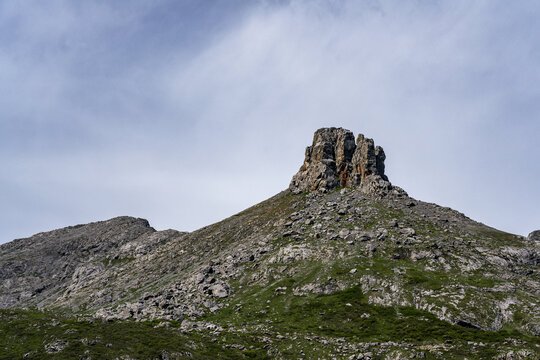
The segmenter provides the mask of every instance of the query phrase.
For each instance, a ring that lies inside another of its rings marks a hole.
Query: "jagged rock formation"
[[[304,162],[297,174],[293,176],[289,189],[294,193],[300,193],[306,191],[328,192],[340,187],[352,187],[357,188],[366,193],[384,196],[394,189],[395,194],[405,195],[403,190],[392,186],[384,172],[385,168],[384,162],[386,158],[383,148],[379,146],[375,147],[373,139],[366,138],[363,134],[359,134],[356,143],[352,131],[341,128],[321,128],[315,132],[312,145],[307,147]]]

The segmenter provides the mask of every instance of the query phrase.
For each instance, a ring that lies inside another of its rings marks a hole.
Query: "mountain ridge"
[[[485,340],[482,330],[493,333],[490,347],[502,346],[498,336],[514,337],[523,343],[503,346],[504,352],[523,350],[529,357],[538,355],[539,344],[527,339],[540,334],[540,271],[540,244],[532,234],[527,238],[502,232],[470,219],[458,211],[413,199],[402,189],[391,184],[384,173],[384,151],[361,134],[357,146],[350,131],[340,128],[325,128],[315,132],[313,143],[306,151],[306,159],[287,190],[226,219],[192,232],[155,231],[145,219],[123,217],[41,233],[0,246],[0,308],[34,308],[112,322],[131,320],[169,322],[188,332],[222,328],[237,335],[246,330],[268,332],[277,344],[281,339],[274,337],[286,328],[299,332],[298,348],[308,352],[301,339],[318,334],[334,344],[325,357],[349,347],[354,348],[366,343],[356,328],[349,328],[336,319],[349,313],[360,328],[373,321],[370,339],[388,339],[376,330],[400,323],[400,316],[409,319],[403,326],[424,327],[422,318],[450,333],[468,331]],[[453,354],[467,348],[482,353],[481,347],[450,337],[444,353]],[[399,332],[393,338],[416,343],[411,349],[425,346],[425,341],[442,341],[440,336],[426,333],[426,340],[414,340]],[[374,357],[398,351],[403,344],[384,347],[371,344]],[[318,311],[326,314],[333,306],[342,311],[325,320],[308,309],[328,304]],[[284,357],[287,352],[278,346],[269,345],[268,357]],[[331,333],[360,336],[346,341],[347,346],[335,341]],[[426,356],[437,356],[441,349],[425,352]],[[398,311],[388,320],[383,320],[388,311]]]

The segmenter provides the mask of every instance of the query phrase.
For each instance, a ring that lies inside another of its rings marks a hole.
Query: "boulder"
[[[214,284],[216,285],[212,285],[209,289],[211,292],[212,296],[220,298],[228,297],[229,293],[227,289],[227,288],[220,284]]]

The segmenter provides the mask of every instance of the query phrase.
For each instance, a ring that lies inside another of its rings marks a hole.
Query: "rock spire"
[[[359,134],[356,141],[352,132],[346,129],[330,127],[319,129],[315,132],[312,145],[307,147],[304,162],[297,174],[293,176],[289,188],[294,193],[309,191],[327,192],[340,187],[351,187],[358,188],[367,193],[384,195],[394,188],[384,173],[385,167],[384,162],[386,157],[382,147],[374,145],[373,139],[366,138],[363,134]],[[403,191],[397,187],[396,190]]]

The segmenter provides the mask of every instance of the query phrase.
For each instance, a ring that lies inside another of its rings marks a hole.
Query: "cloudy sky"
[[[415,198],[452,207],[473,218],[503,230],[524,235],[540,227],[540,5],[532,1],[369,1],[275,1],[231,0],[78,1],[1,0],[0,11],[0,243],[55,228],[125,215],[147,218],[156,229],[193,230],[229,216],[286,188],[303,160],[304,148],[311,142],[313,131],[322,126],[341,126],[375,139],[386,150],[388,178]]]

